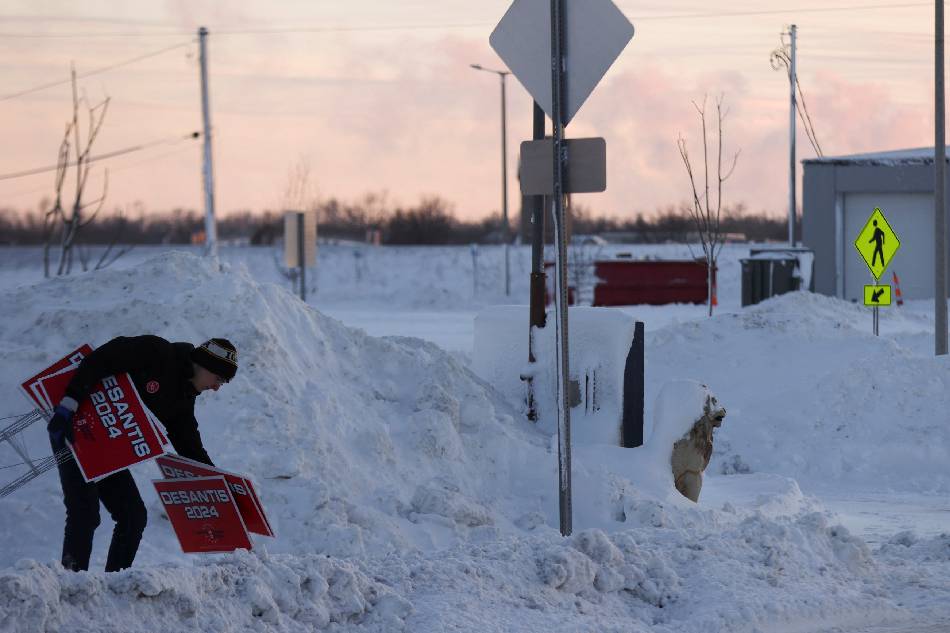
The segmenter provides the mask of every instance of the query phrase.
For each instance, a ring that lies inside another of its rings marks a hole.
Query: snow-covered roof
[[[816,158],[801,161],[807,164],[849,164],[872,165],[911,165],[932,164],[934,156],[934,147],[915,148],[856,154]]]

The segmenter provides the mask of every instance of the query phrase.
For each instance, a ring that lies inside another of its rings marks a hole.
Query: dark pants
[[[100,523],[99,502],[104,505],[115,522],[115,526],[105,568],[106,572],[118,571],[132,566],[147,520],[146,509],[133,478],[128,470],[123,470],[94,483],[86,483],[76,462],[71,458],[58,467],[63,490],[66,519],[62,557],[62,566],[73,571],[88,570],[93,543],[94,532]]]

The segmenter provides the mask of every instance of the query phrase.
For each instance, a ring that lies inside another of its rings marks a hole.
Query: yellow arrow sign
[[[864,306],[891,306],[891,286],[887,285],[864,285]]]
[[[866,263],[875,279],[879,279],[900,246],[900,242],[896,235],[887,222],[883,214],[879,208],[875,208],[864,227],[854,242],[856,248]]]

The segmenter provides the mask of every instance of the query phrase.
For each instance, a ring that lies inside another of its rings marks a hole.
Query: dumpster
[[[660,305],[674,303],[685,303],[704,304],[708,299],[707,267],[705,259],[697,260],[620,260],[596,261],[594,266],[597,283],[594,288],[593,306],[633,305],[640,304]],[[713,284],[715,284],[716,271],[714,267],[713,274]]]
[[[814,252],[808,249],[793,247],[751,249],[749,258],[740,260],[742,275],[742,307],[752,305],[774,296],[803,289],[813,290],[813,282],[811,272]]]

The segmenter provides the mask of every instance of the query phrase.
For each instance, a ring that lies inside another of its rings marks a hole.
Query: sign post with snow
[[[865,286],[864,298],[864,305],[873,307],[873,332],[876,337],[879,333],[879,306],[890,305],[891,289],[889,285],[878,285],[878,281],[900,247],[900,241],[879,208],[875,208],[868,220],[854,242],[856,248],[868,267],[874,279],[874,284]]]
[[[551,160],[553,186],[551,199],[557,245],[556,268],[558,291],[555,296],[556,312],[558,382],[559,504],[561,534],[566,536],[572,532],[568,328],[566,250],[565,175],[568,158],[563,130],[634,34],[633,26],[611,0],[587,0],[583,2],[562,0],[515,0],[490,36],[489,43],[553,122],[553,149]]]

